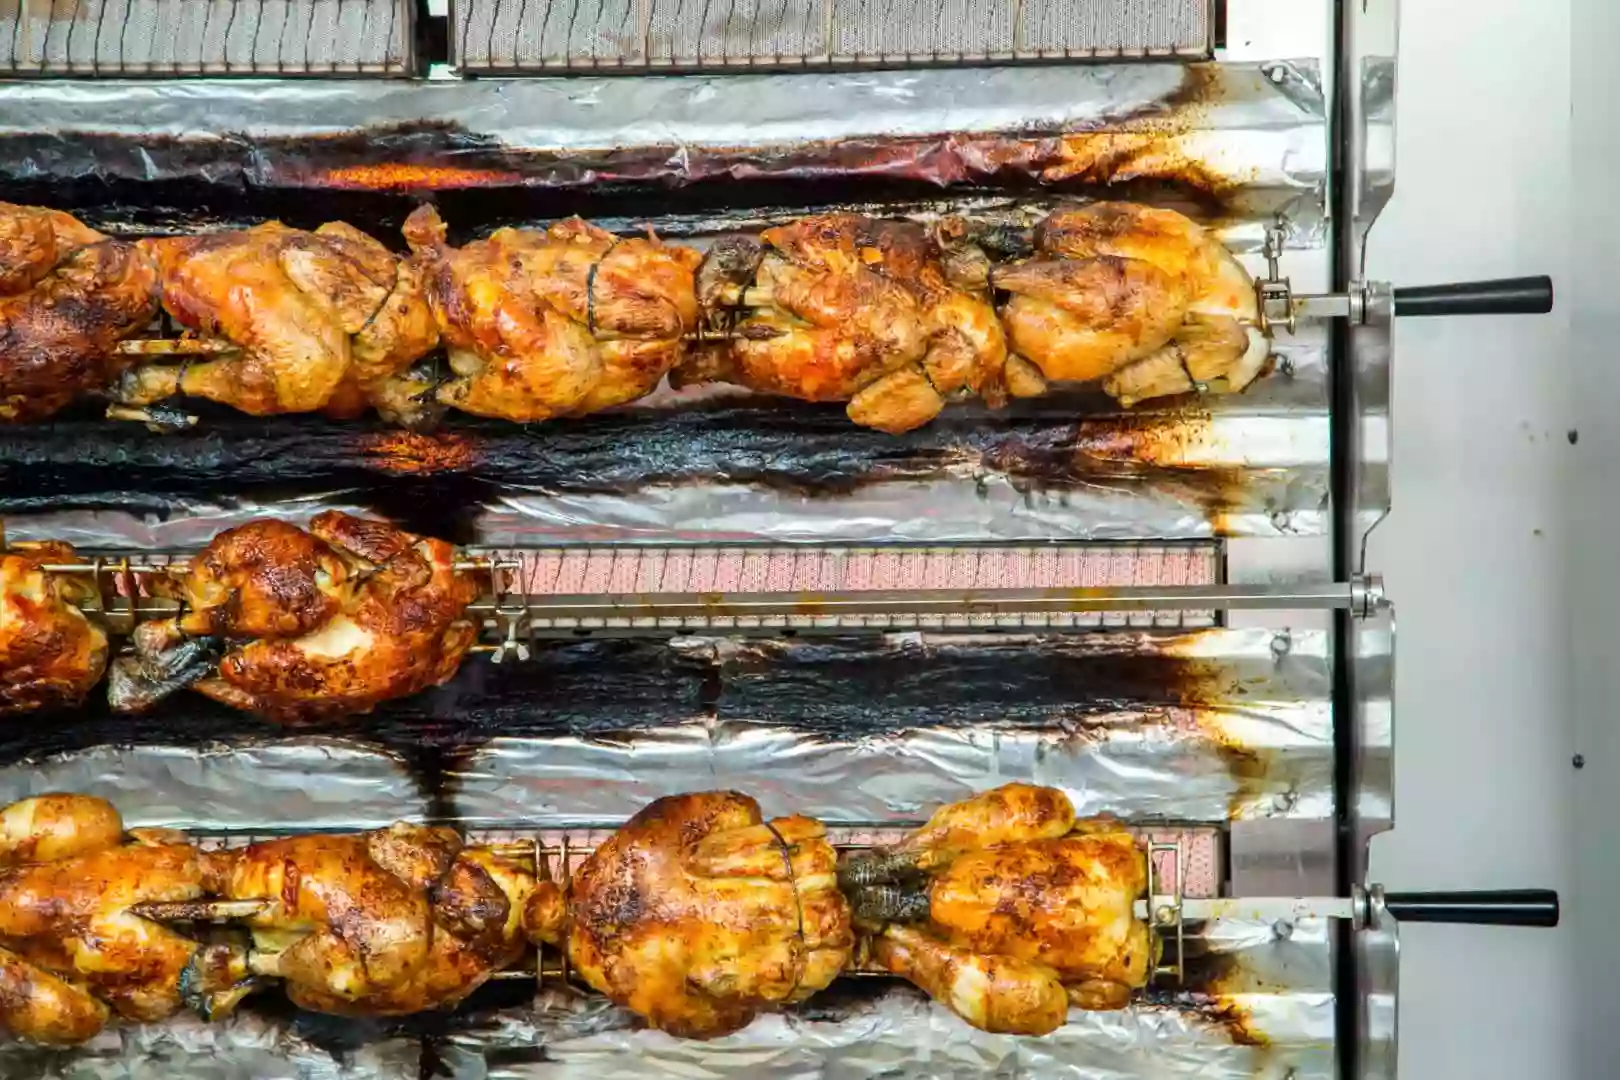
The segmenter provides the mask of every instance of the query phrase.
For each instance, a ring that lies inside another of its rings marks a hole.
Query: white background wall
[[[1620,342],[1620,308],[1612,294],[1620,232],[1614,187],[1620,183],[1613,106],[1620,79],[1597,70],[1620,39],[1620,4],[1610,0],[1403,0],[1399,62],[1397,186],[1369,247],[1370,276],[1406,285],[1543,272],[1553,275],[1559,299],[1553,316],[1410,321],[1399,324],[1395,355],[1394,513],[1375,535],[1371,565],[1384,573],[1397,613],[1396,829],[1374,845],[1373,877],[1392,888],[1551,886],[1564,894],[1564,924],[1554,932],[1411,926],[1402,929],[1400,1071],[1405,1080],[1620,1076],[1620,742],[1609,717],[1620,682],[1620,391],[1619,357],[1597,345],[1592,323],[1604,317],[1607,342]]]

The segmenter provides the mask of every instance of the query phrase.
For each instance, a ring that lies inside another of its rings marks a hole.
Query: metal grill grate
[[[406,74],[410,73],[413,0],[0,0],[0,75],[100,75],[105,76]]]
[[[1212,54],[1214,0],[451,0],[453,62],[464,72],[503,72],[570,70],[706,70],[742,67],[903,66],[994,61],[1165,57],[1202,58]]]

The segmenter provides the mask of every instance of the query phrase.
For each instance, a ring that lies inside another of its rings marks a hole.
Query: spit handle
[[[1552,310],[1554,293],[1551,277],[1538,276],[1394,289],[1394,311],[1397,316],[1434,316],[1512,314],[1545,314]]]
[[[1559,920],[1559,898],[1556,891],[1541,889],[1520,890],[1388,893],[1384,897],[1385,908],[1397,921],[1510,926],[1555,927]]]

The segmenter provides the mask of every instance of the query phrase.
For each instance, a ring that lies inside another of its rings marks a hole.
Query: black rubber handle
[[[1556,891],[1541,889],[1521,890],[1395,893],[1385,894],[1385,909],[1399,921],[1512,926],[1555,927],[1559,920],[1559,899]]]
[[[1513,314],[1544,314],[1552,311],[1554,294],[1551,277],[1539,276],[1394,289],[1394,311],[1397,316],[1435,316]]]

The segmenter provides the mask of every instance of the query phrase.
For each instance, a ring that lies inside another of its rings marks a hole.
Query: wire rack
[[[302,75],[403,75],[411,73],[414,0],[0,0],[0,75],[45,76]]]
[[[1212,55],[1216,0],[450,0],[453,64],[466,73],[572,70],[680,70],[927,65],[1024,60],[1088,60],[1122,57],[1204,58]]]
[[[1222,560],[1218,542],[921,546],[765,545],[618,545],[467,549],[461,567],[482,577],[489,591],[468,608],[502,644],[483,647],[499,660],[539,637],[594,632],[901,630],[1192,628],[1216,625],[1216,604],[1201,605],[1198,590],[1218,587]],[[83,608],[116,632],[128,632],[138,621],[173,616],[179,605],[154,586],[187,572],[184,553],[85,554],[81,562],[47,566],[53,572],[81,575],[95,583]],[[1133,592],[1146,594],[1117,609],[1102,606]]]

